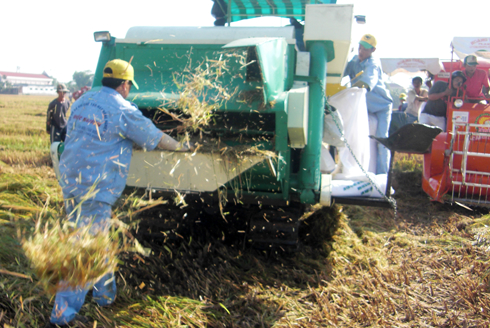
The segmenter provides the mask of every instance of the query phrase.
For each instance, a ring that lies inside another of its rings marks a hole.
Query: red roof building
[[[56,94],[54,85],[52,85],[53,79],[46,74],[45,73],[41,74],[21,73],[0,71],[0,85],[1,85],[7,88],[3,90],[5,93],[22,94],[48,94],[52,95]]]
[[[19,73],[13,72],[8,72],[0,71],[0,79],[3,83],[8,82],[13,86],[20,85],[32,85],[30,84],[39,85],[51,85],[53,80],[52,78],[44,74]]]

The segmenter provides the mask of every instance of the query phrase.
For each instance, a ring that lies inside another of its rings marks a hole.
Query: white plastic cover
[[[367,172],[369,164],[370,154],[368,116],[367,112],[366,97],[366,89],[362,88],[348,88],[337,93],[329,98],[329,104],[333,106],[339,111],[344,123],[344,137],[359,162]],[[339,150],[339,158],[342,165],[342,178],[348,179],[351,176],[356,176],[363,175],[362,171],[347,147],[341,147]]]
[[[462,61],[467,55],[474,55],[478,57],[478,61],[484,62],[490,64],[490,37],[454,37],[450,45],[454,48],[454,51]]]
[[[423,70],[427,70],[431,73],[435,75],[444,70],[443,66],[441,62],[438,58],[381,58],[382,69],[385,73],[389,75],[393,75],[400,72],[417,72]]]

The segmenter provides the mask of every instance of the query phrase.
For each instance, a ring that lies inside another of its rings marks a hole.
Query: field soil
[[[125,193],[113,210],[113,216],[135,226],[133,233],[150,253],[147,257],[132,251],[124,253],[116,277],[118,293],[115,303],[108,307],[97,307],[89,292],[81,313],[91,318],[87,327],[489,327],[490,317],[489,259],[490,237],[488,230],[490,218],[486,209],[472,209],[431,202],[421,188],[422,155],[396,154],[393,186],[398,209],[353,206],[307,207],[299,226],[300,242],[297,249],[264,249],[252,247],[246,234],[250,217],[271,212],[281,215],[292,210],[284,207],[225,207],[223,214],[208,204],[190,201],[176,205],[169,199],[151,199],[135,193]],[[50,314],[54,299],[40,288],[21,247],[22,240],[32,233],[35,222],[64,219],[61,192],[50,164],[48,136],[44,131],[44,114],[51,97],[0,96],[0,148],[0,250],[0,327],[44,327]]]

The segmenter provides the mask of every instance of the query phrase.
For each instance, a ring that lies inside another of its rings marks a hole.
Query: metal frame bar
[[[482,152],[480,149],[480,140],[472,140],[473,136],[490,138],[490,132],[471,132],[469,128],[489,128],[483,124],[469,123],[453,122],[452,137],[450,147],[450,160],[449,164],[450,176],[450,182],[452,186],[452,202],[458,201],[463,203],[490,206],[490,201],[487,201],[490,189],[490,184],[486,184],[473,182],[467,182],[472,175],[477,178],[472,181],[476,181],[484,177],[490,177],[490,172],[482,172],[471,170],[467,170],[468,157],[486,158],[490,158],[490,153],[486,153],[487,147],[487,141]],[[460,169],[454,169],[454,155],[462,155]],[[454,181],[455,173],[461,174],[461,181]],[[469,151],[474,143],[477,147],[477,151]],[[455,195],[455,186],[460,186],[458,193]],[[465,197],[461,197],[464,188],[466,188]],[[456,148],[461,149],[455,145],[462,146],[462,150],[453,150]],[[464,131],[458,131],[458,127],[464,128]],[[479,190],[478,194],[474,194],[477,187]],[[468,191],[472,188],[472,192]]]

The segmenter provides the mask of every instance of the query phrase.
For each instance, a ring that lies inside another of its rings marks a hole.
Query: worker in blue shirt
[[[101,89],[86,93],[73,104],[69,120],[64,150],[60,159],[61,182],[66,212],[70,221],[76,222],[79,227],[90,225],[91,234],[105,233],[109,230],[111,215],[111,207],[121,195],[125,186],[132,154],[133,143],[147,150],[158,148],[170,150],[187,150],[187,148],[154,126],[151,120],[143,116],[136,106],[125,99],[133,86],[138,89],[134,76],[134,70],[131,64],[118,58],[107,63],[104,69]],[[84,285],[79,287],[58,292],[48,326],[64,325],[76,321],[86,322],[88,318],[78,315],[88,291]],[[116,285],[113,272],[103,277],[93,288],[93,298],[100,306],[112,304],[116,296]],[[90,190],[92,196],[86,197]]]
[[[367,90],[366,98],[368,114],[376,117],[377,121],[376,137],[387,138],[388,134],[391,117],[391,111],[393,100],[383,81],[381,65],[380,61],[372,56],[377,44],[376,39],[371,34],[366,34],[360,39],[358,53],[347,65],[343,76],[350,76],[352,86],[365,87]],[[388,174],[390,154],[388,150],[378,142],[377,149],[376,174]],[[357,76],[360,72],[364,72],[358,76]]]

